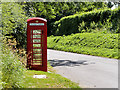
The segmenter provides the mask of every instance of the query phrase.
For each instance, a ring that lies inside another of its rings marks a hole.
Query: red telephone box
[[[47,20],[42,18],[31,18],[27,20],[27,67],[32,70],[39,70],[48,72],[47,71]]]

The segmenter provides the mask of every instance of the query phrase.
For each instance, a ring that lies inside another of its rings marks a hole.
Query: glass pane
[[[41,63],[41,61],[33,61],[33,63]]]
[[[42,65],[42,62],[38,62],[34,61],[33,64],[34,65]]]
[[[41,34],[41,30],[33,30],[33,33],[37,33]]]
[[[33,38],[40,38],[42,36],[40,35],[33,35]]]
[[[41,49],[33,49],[33,51],[36,51],[41,52]]]
[[[41,49],[33,49],[33,53],[35,54],[38,53],[36,54],[41,54]]]
[[[33,51],[41,51],[41,49],[33,49]]]
[[[41,59],[41,55],[39,55],[33,54],[33,59]]]
[[[37,55],[43,55],[40,53],[38,54],[34,54]]]
[[[41,47],[41,44],[33,44],[33,47]]]
[[[33,43],[41,43],[41,40],[39,39],[33,39]]]

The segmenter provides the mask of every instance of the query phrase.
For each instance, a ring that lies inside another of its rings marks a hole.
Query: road
[[[61,51],[54,50],[48,49],[47,51],[48,55],[47,53],[48,60],[53,67],[56,71],[56,73],[57,73],[69,79],[74,82],[79,83],[79,86],[83,88],[118,88],[118,60],[116,59],[112,59],[100,57],[87,55],[73,53]]]

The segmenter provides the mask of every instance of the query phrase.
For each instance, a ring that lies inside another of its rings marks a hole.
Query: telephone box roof
[[[47,22],[47,20],[42,18],[36,17],[32,17],[34,18],[27,19],[27,22],[34,20],[41,20],[45,22]]]

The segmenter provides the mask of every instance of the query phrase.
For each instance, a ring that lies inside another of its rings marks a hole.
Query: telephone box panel
[[[36,70],[47,71],[47,20],[42,18],[30,18],[32,19],[28,19],[27,22],[27,66],[29,69]]]

